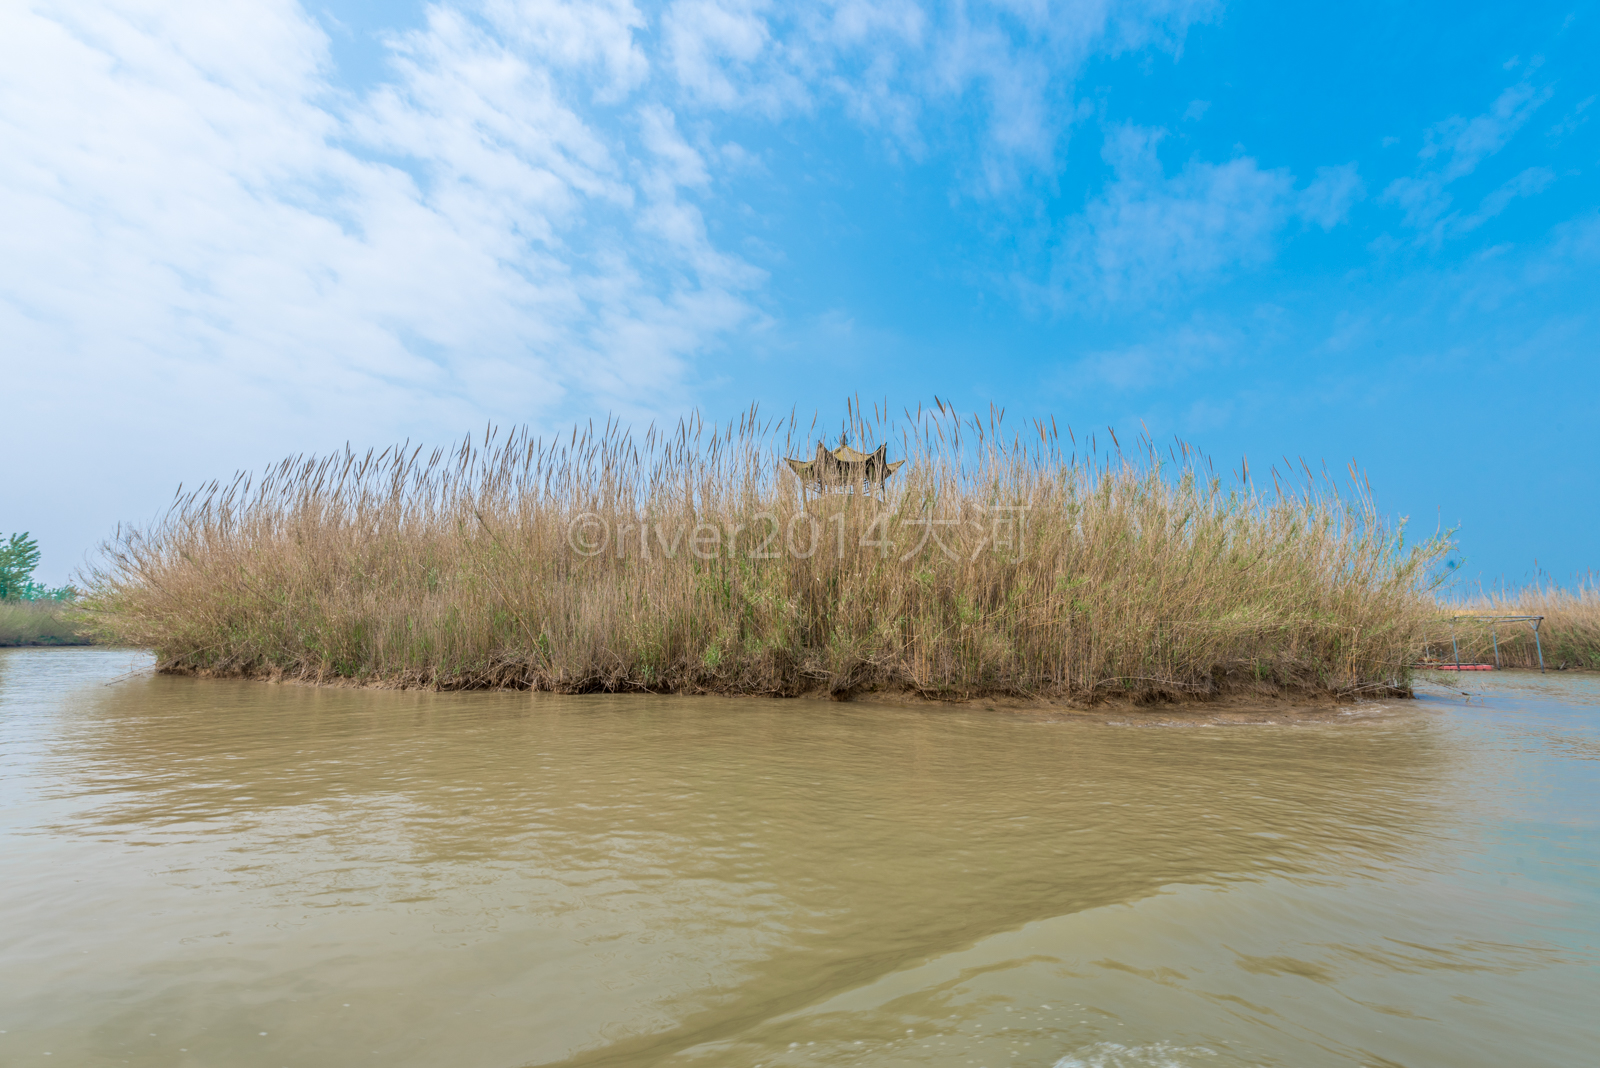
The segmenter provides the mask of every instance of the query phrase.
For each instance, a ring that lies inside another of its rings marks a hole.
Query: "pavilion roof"
[[[871,453],[862,452],[843,443],[839,447],[830,450],[820,441],[812,460],[786,458],[785,463],[804,481],[826,483],[850,483],[858,481],[882,482],[895,473],[906,461],[902,460],[891,462],[887,460],[887,444],[881,445]]]

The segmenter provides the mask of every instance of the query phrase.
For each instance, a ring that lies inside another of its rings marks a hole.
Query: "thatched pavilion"
[[[812,460],[785,459],[785,463],[800,479],[803,493],[808,488],[820,493],[831,492],[849,492],[859,485],[863,493],[875,489],[882,490],[887,479],[904,464],[904,460],[889,462],[886,455],[887,445],[880,445],[874,452],[864,453],[841,441],[838,448],[829,451],[821,441],[817,444],[815,456]]]

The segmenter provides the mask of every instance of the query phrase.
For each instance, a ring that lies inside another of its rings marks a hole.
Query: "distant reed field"
[[[87,640],[77,613],[70,605],[55,601],[30,601],[7,599],[0,601],[0,646],[85,644]]]
[[[1401,692],[1435,609],[1426,576],[1446,546],[1434,540],[1407,547],[1361,488],[1341,499],[1328,478],[1266,492],[1214,471],[1191,450],[1083,440],[1048,423],[1012,430],[998,413],[961,420],[942,405],[890,423],[883,412],[850,416],[851,444],[909,461],[886,485],[807,494],[781,457],[810,457],[819,436],[793,419],[765,422],[755,410],[723,427],[688,420],[671,433],[582,429],[553,442],[489,432],[449,453],[409,450],[288,460],[264,474],[181,494],[163,520],[111,541],[85,601],[107,639],[155,648],[165,670],[404,686],[791,695],[917,694],[942,699],[1005,695],[1062,700],[1210,698],[1231,693],[1349,695]]]
[[[1450,641],[1453,634],[1462,662],[1494,663],[1496,641],[1502,667],[1538,668],[1540,647],[1546,668],[1600,669],[1600,590],[1587,580],[1571,590],[1548,585],[1533,585],[1519,590],[1501,591],[1440,603],[1441,618],[1457,617],[1452,625],[1436,626],[1430,635],[1429,652],[1444,661],[1454,657]],[[1542,616],[1537,647],[1530,624],[1503,622],[1491,624],[1484,616],[1533,615]]]

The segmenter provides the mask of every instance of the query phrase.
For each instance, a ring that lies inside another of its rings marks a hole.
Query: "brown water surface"
[[[1594,807],[1600,767],[1600,687],[1582,678],[1505,675],[1410,702],[1360,708],[1332,723],[1225,726],[1127,712],[1081,717],[754,700],[403,693],[150,677],[142,653],[66,650],[0,650],[0,1065],[979,1065],[1556,1065],[1591,1063],[1600,1047],[1600,883]]]

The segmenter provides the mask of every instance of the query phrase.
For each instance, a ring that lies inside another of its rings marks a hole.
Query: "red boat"
[[[1428,663],[1413,665],[1418,670],[1436,670],[1485,671],[1496,670],[1493,664],[1462,664],[1448,663],[1438,664]]]

